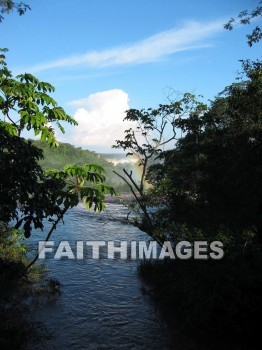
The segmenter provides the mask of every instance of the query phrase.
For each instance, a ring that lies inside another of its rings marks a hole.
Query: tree
[[[3,14],[9,14],[9,13],[14,11],[15,10],[17,11],[19,15],[23,15],[27,10],[31,10],[30,6],[26,4],[23,2],[15,2],[11,0],[1,0],[0,3],[0,13],[1,13],[0,17],[0,21],[1,23],[4,19]]]
[[[173,232],[183,225],[192,230],[200,229],[207,235],[212,234],[214,235],[222,229],[229,230],[241,241],[244,233],[249,232],[255,235],[262,243],[262,195],[262,162],[262,121],[261,117],[262,85],[262,67],[260,62],[254,62],[244,61],[243,66],[246,79],[233,84],[225,89],[214,101],[207,112],[198,116],[192,115],[186,119],[176,120],[176,126],[182,128],[184,135],[176,144],[176,149],[161,153],[162,163],[151,167],[149,171],[149,179],[156,186],[150,192],[155,205],[165,202],[165,208],[155,213],[159,225],[166,230],[173,225]]]
[[[252,20],[258,17],[262,17],[262,1],[259,1],[259,4],[253,11],[249,12],[247,10],[240,12],[238,16],[238,21],[233,18],[230,19],[224,26],[225,29],[232,30],[235,26],[239,24],[244,25],[249,25]],[[257,24],[250,34],[247,34],[246,36],[248,40],[247,42],[250,47],[255,43],[259,42],[260,41],[262,37],[262,33],[261,29]]]
[[[148,199],[154,207],[155,229],[161,232],[176,244],[181,241],[222,241],[225,255],[222,260],[173,260],[146,262],[140,266],[140,273],[150,286],[150,292],[159,303],[160,312],[167,320],[171,329],[178,329],[176,345],[182,343],[182,348],[220,349],[226,343],[229,349],[254,348],[260,336],[260,325],[257,321],[262,309],[261,291],[262,287],[261,259],[262,241],[262,69],[261,62],[244,61],[243,65],[244,77],[227,87],[212,103],[206,112],[198,116],[190,115],[187,119],[176,120],[177,128],[183,129],[183,137],[177,141],[175,148],[161,153],[161,162],[148,168],[148,180],[155,186],[148,192]],[[214,343],[214,333],[219,340]]]
[[[202,103],[195,100],[195,96],[191,94],[187,93],[181,99],[166,105],[161,105],[156,109],[139,110],[131,109],[127,111],[124,121],[134,122],[135,126],[130,128],[125,131],[125,136],[124,140],[117,140],[113,148],[120,148],[127,152],[125,156],[133,156],[137,157],[139,167],[141,167],[141,175],[139,181],[135,181],[132,171],[128,172],[124,167],[123,174],[115,172],[129,187],[135,199],[136,205],[142,212],[141,220],[136,220],[132,222],[160,243],[166,239],[159,235],[155,228],[155,217],[149,210],[150,205],[147,201],[147,190],[145,185],[149,176],[148,171],[149,166],[158,159],[163,152],[164,147],[170,146],[171,142],[177,140],[176,133],[177,120],[180,120],[194,112],[194,115],[200,115],[206,110],[206,106]]]
[[[41,140],[46,142],[52,147],[58,146],[54,131],[50,123],[55,123],[63,133],[62,120],[75,126],[76,122],[47,94],[55,89],[49,84],[41,81],[29,74],[23,74],[14,79],[5,62],[5,57],[2,53],[0,62],[2,66],[0,73],[0,109],[3,115],[0,123],[0,222],[9,223],[11,219],[16,221],[16,229],[23,227],[26,238],[30,236],[32,228],[43,229],[44,221],[48,220],[52,222],[52,226],[46,239],[48,239],[68,209],[78,204],[80,200],[85,202],[88,208],[94,206],[94,210],[103,210],[104,193],[114,193],[113,188],[105,185],[104,169],[100,166],[91,164],[83,166],[70,165],[59,171],[52,171],[44,172],[38,161],[43,158],[43,152],[29,141],[22,138],[21,133],[24,129],[33,130],[36,135],[40,134]]]
[[[52,146],[58,146],[58,142],[56,141],[52,124],[55,123],[58,127],[64,134],[64,129],[60,122],[66,122],[72,125],[77,125],[76,121],[68,115],[65,112],[49,94],[55,91],[54,87],[50,84],[46,82],[42,82],[32,75],[27,73],[19,75],[15,78],[12,77],[12,73],[8,70],[4,54],[7,50],[2,48],[0,58],[0,108],[2,115],[1,126],[7,130],[12,135],[16,135],[20,136],[23,130],[33,130],[36,136],[40,135],[41,141],[46,141]]]

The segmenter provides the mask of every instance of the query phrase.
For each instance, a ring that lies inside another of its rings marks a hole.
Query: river
[[[166,325],[157,312],[154,304],[148,295],[144,293],[144,288],[148,288],[138,276],[137,271],[139,260],[107,259],[105,254],[99,259],[92,259],[84,256],[83,260],[72,260],[68,259],[56,260],[52,258],[44,260],[48,268],[49,277],[55,277],[63,284],[61,297],[48,299],[47,303],[41,304],[34,310],[35,318],[45,324],[54,335],[51,339],[42,344],[44,349],[73,349],[108,350],[121,349],[136,350],[173,349],[171,339]],[[120,204],[109,203],[105,212],[101,213],[96,213],[89,211],[82,205],[72,209],[65,216],[64,225],[60,224],[51,239],[57,241],[68,240],[73,247],[77,240],[88,241],[100,240],[105,241],[131,241],[148,240],[147,235],[132,226],[126,224],[122,220],[126,214],[126,208]],[[36,234],[34,239],[44,239],[44,233]]]

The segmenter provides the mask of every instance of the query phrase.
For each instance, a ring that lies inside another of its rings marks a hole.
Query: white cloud
[[[110,147],[114,144],[116,139],[122,139],[124,136],[124,132],[128,127],[128,123],[124,123],[123,119],[125,116],[125,111],[129,109],[128,100],[128,94],[119,89],[114,89],[95,93],[90,95],[86,98],[70,102],[69,105],[78,107],[74,115],[75,118],[79,125],[73,128],[73,132],[70,136],[70,143],[94,150],[107,151],[111,152]]]
[[[98,67],[129,64],[137,64],[155,61],[166,57],[177,52],[203,48],[211,46],[205,41],[215,34],[223,30],[223,21],[216,21],[208,23],[189,22],[180,28],[174,28],[170,30],[162,32],[158,34],[128,46],[124,46],[101,51],[95,51],[86,53],[86,54],[73,56],[47,63],[40,64],[29,68],[26,70],[33,72],[37,72],[50,69],[57,68],[80,66],[84,66]]]

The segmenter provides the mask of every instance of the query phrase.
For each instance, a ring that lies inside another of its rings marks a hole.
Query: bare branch
[[[126,178],[114,170],[113,173],[114,173],[122,179],[129,187],[136,200],[139,203],[140,202],[139,199],[132,186],[126,179]]]
[[[138,186],[135,182],[133,178],[132,177],[132,171],[129,175],[128,172],[125,170],[127,169],[123,169],[123,171],[130,180],[138,192],[140,192],[140,190]]]

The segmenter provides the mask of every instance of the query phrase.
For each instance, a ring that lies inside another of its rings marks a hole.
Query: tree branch
[[[60,216],[59,217],[53,224],[52,227],[49,232],[45,240],[46,243],[49,239],[50,239],[51,235],[56,228],[58,223],[61,221],[64,215],[67,210],[68,209],[63,209]],[[25,271],[27,271],[37,260],[39,256],[40,252],[39,250],[38,252],[32,261],[26,266]],[[44,245],[42,248],[43,249]]]
[[[129,187],[137,202],[140,203],[140,201],[138,197],[130,183],[126,180],[126,178],[117,172],[115,171],[112,172],[114,173],[122,179]]]

